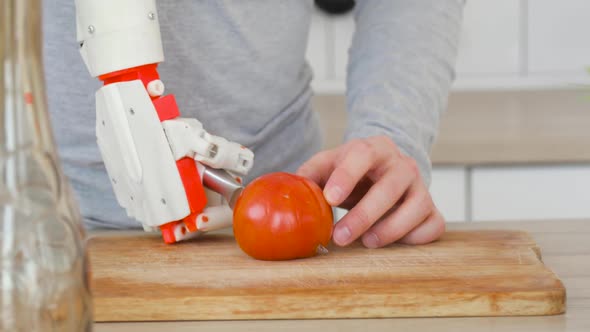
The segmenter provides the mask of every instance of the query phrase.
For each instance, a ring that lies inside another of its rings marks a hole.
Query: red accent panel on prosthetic
[[[174,95],[168,95],[152,100],[158,114],[159,119],[161,122],[173,119],[180,116],[180,114]]]
[[[191,214],[196,213],[200,213],[205,207],[207,203],[207,199],[204,188],[200,180],[200,176],[194,160],[191,158],[186,157],[176,161],[185,190]]]
[[[157,64],[149,64],[147,65],[135,67],[114,72],[99,76],[99,79],[103,81],[105,85],[126,81],[141,80],[145,88],[149,82],[159,79],[159,75],[157,71]]]
[[[166,244],[171,244],[176,242],[176,239],[174,233],[174,229],[176,225],[180,223],[179,221],[174,221],[166,224],[162,225],[159,227],[164,241]]]

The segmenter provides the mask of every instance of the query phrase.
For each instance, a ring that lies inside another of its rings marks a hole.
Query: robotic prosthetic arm
[[[81,55],[91,75],[100,79],[105,84],[96,93],[96,132],[99,149],[119,204],[126,209],[128,215],[140,221],[146,230],[160,230],[166,243],[171,243],[192,237],[202,232],[232,226],[232,212],[230,207],[241,190],[241,175],[246,175],[253,165],[253,153],[241,145],[207,133],[196,119],[181,118],[174,95],[164,95],[164,86],[157,71],[157,65],[164,60],[155,0],[76,0],[77,32]]]

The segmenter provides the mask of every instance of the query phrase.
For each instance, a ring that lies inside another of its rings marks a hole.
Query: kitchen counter
[[[518,91],[468,92],[455,92],[451,94],[448,110],[441,119],[440,132],[432,151],[432,161],[434,165],[464,165],[468,166],[485,165],[577,163],[590,163],[590,88],[573,90]],[[314,97],[314,106],[321,116],[323,126],[327,134],[326,147],[334,147],[339,143],[346,125],[344,97],[323,95]]]
[[[358,319],[242,321],[163,322],[129,323],[96,323],[94,329],[99,332],[202,331],[254,331],[258,332],[271,331],[337,331],[341,332],[361,330],[366,331],[395,330],[404,331],[413,330],[432,331],[465,331],[508,332],[512,331],[557,332],[561,331],[576,332],[590,332],[590,220],[565,220],[559,221],[477,223],[450,223],[448,229],[501,229],[524,230],[530,232],[539,245],[545,264],[555,272],[565,284],[568,296],[566,313],[562,315],[539,317],[490,317],[448,318]]]

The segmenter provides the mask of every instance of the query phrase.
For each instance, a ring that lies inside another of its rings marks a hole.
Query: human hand
[[[445,231],[445,220],[434,204],[428,190],[421,177],[415,160],[403,154],[388,136],[375,136],[369,138],[353,140],[334,149],[318,153],[300,167],[297,173],[314,181],[323,188],[324,195],[329,204],[351,210],[335,225],[333,240],[337,245],[345,246],[362,236],[362,243],[369,248],[377,248],[396,242],[411,244],[422,244],[431,242],[439,238]]]

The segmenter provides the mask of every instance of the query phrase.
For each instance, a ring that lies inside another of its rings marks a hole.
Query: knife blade
[[[208,188],[222,195],[227,201],[231,209],[233,210],[237,200],[244,188],[242,184],[236,180],[234,176],[227,171],[222,169],[217,169],[205,166],[203,173],[203,184]]]

